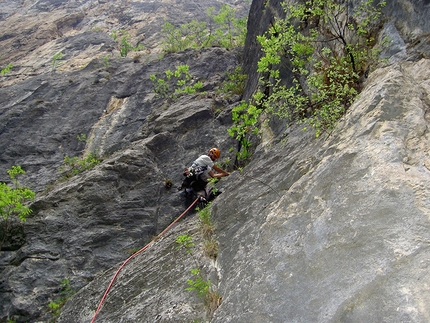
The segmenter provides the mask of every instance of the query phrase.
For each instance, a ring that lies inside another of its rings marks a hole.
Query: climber
[[[190,167],[185,169],[183,173],[185,178],[178,190],[185,188],[186,194],[191,194],[193,193],[199,197],[200,201],[204,202],[208,201],[211,196],[212,190],[208,183],[210,178],[219,178],[230,175],[230,173],[213,164],[220,156],[220,150],[217,148],[212,148],[207,155],[202,155],[195,160]]]

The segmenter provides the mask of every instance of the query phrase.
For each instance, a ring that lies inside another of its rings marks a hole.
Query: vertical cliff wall
[[[196,158],[215,145],[223,151],[222,160],[235,155],[227,152],[236,142],[226,134],[231,123],[230,106],[241,98],[237,95],[224,95],[221,88],[227,72],[232,72],[240,63],[242,52],[218,47],[161,55],[161,28],[166,20],[177,25],[207,18],[206,9],[229,4],[236,8],[238,17],[246,18],[249,2],[219,1],[63,1],[49,0],[45,1],[4,1],[0,7],[0,68],[13,63],[11,71],[0,76],[0,181],[10,182],[6,171],[13,165],[20,165],[28,173],[19,180],[38,193],[26,223],[14,222],[5,239],[3,221],[0,228],[0,321],[15,320],[19,322],[48,322],[54,319],[48,304],[61,298],[61,281],[69,278],[71,290],[77,291],[88,284],[100,272],[112,267],[148,242],[182,212],[188,202],[176,188],[183,179],[182,170]],[[182,96],[176,100],[163,98],[156,95],[150,76],[162,77],[168,69],[175,70],[180,65],[188,65],[193,82],[202,81],[203,89],[193,95]],[[102,161],[98,166],[70,178],[63,178],[64,157],[84,157],[91,152],[97,154]],[[123,58],[119,54],[119,40],[112,39],[111,32],[125,29],[131,37],[127,40],[133,45],[141,44],[146,47]],[[171,181],[174,186],[169,190],[164,184]],[[53,56],[60,52],[64,54],[54,61]]]
[[[430,3],[423,1],[393,1],[384,9],[387,19],[380,37],[387,36],[392,41],[384,54],[390,64],[373,72],[366,82],[364,90],[333,132],[317,140],[297,129],[258,150],[249,166],[242,172],[229,180],[229,197],[222,196],[213,207],[220,220],[219,237],[222,249],[218,262],[221,277],[219,289],[224,299],[211,322],[427,322],[430,317],[426,304],[430,298],[425,286],[429,283],[428,266],[430,251],[428,247],[430,206],[427,200],[429,171],[428,136],[429,88],[429,25],[423,15],[429,15]],[[250,15],[250,34],[259,34],[272,18],[282,15],[277,1],[254,1]],[[248,51],[256,54],[247,60],[253,72],[258,56],[258,47],[253,39],[247,39]],[[255,89],[256,79],[248,82],[248,96]]]
[[[257,151],[252,161],[242,173],[237,172],[225,181],[224,193],[217,198],[212,207],[212,215],[216,223],[216,235],[220,244],[214,280],[223,302],[210,322],[427,322],[430,316],[427,305],[430,295],[427,286],[430,280],[428,268],[430,256],[429,188],[430,170],[428,123],[430,83],[430,60],[422,59],[416,62],[401,62],[377,70],[371,74],[363,93],[330,137],[316,139],[298,129],[285,138]],[[186,232],[198,238],[200,233],[189,229],[195,224],[196,218],[188,218],[155,248],[142,255],[119,277],[111,296],[99,314],[102,322],[179,322],[186,312],[188,319],[204,318],[205,308],[194,308],[200,301],[184,291],[187,263],[173,248],[175,237]],[[80,291],[66,306],[59,321],[72,322],[77,316],[81,322],[88,322],[98,303],[97,294],[101,295],[112,274],[111,270]],[[201,264],[209,273],[212,267],[202,260]],[[137,295],[122,302],[119,297]],[[177,271],[185,265],[184,272],[178,275]],[[173,280],[163,278],[167,273]]]
[[[427,1],[399,1],[390,2],[385,10],[387,17],[381,36],[386,35],[393,41],[384,53],[389,63],[370,73],[362,93],[333,131],[318,138],[298,126],[272,129],[276,135],[273,140],[257,147],[252,160],[242,172],[237,171],[221,181],[222,194],[211,204],[219,250],[216,262],[203,257],[197,216],[190,215],[165,236],[127,265],[118,277],[98,317],[99,322],[178,322],[207,321],[224,323],[305,322],[429,322],[430,221],[429,180],[430,174],[429,127],[430,91],[430,45],[428,21],[430,7]],[[31,298],[17,297],[2,303],[21,309],[31,308],[40,298],[41,285],[24,284],[23,274],[30,269],[44,277],[46,267],[57,277],[70,272],[80,290],[66,303],[58,322],[90,322],[101,299],[128,246],[132,247],[142,233],[155,231],[148,219],[162,213],[184,209],[179,195],[152,183],[162,178],[166,170],[172,173],[178,163],[182,167],[206,145],[214,141],[225,150],[232,143],[222,133],[229,123],[227,100],[223,113],[217,114],[220,102],[206,97],[189,97],[173,105],[160,107],[133,136],[133,143],[111,156],[99,167],[59,188],[36,202],[39,214],[29,225],[39,223],[54,231],[61,227],[74,233],[75,238],[61,244],[62,235],[59,229],[54,240],[57,253],[45,248],[52,240],[48,230],[42,244],[38,235],[31,235],[31,243],[7,254],[12,264],[5,267],[14,279],[2,282],[2,297],[18,292]],[[222,302],[213,315],[209,315],[200,298],[186,290],[187,279],[194,278],[188,270],[196,265],[192,258],[178,249],[174,239],[181,234],[190,234],[197,244],[195,254],[198,265],[222,297]],[[272,17],[280,14],[278,1],[256,1],[252,5],[249,24],[251,29],[245,52],[245,65],[251,76],[246,92],[249,96],[257,83],[257,75],[253,73],[259,50],[253,37],[263,31]],[[215,49],[204,53],[191,51],[173,58],[177,61],[233,66],[236,62],[236,54]],[[112,113],[125,111],[144,88],[124,81],[121,90],[136,89],[132,96],[106,97],[106,106],[113,106]],[[98,261],[108,270],[95,274],[86,264]],[[149,196],[151,191],[163,198],[155,201],[142,198],[142,192]],[[197,130],[202,119],[209,130],[202,135]],[[210,74],[208,84],[216,84],[218,76]],[[169,222],[167,218],[158,217],[160,228]],[[56,279],[48,283],[53,294],[57,283]],[[79,242],[84,232],[89,244]],[[132,75],[144,75],[147,70],[138,70]],[[42,308],[35,308],[31,315],[39,315]],[[178,111],[193,111],[193,117]],[[113,233],[111,240],[106,239],[108,232]],[[165,159],[172,162],[163,168]],[[101,253],[110,257],[97,258]]]

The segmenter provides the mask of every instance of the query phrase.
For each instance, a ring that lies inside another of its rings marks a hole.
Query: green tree
[[[291,122],[304,123],[314,128],[317,138],[323,132],[334,128],[337,122],[341,118],[357,96],[361,88],[360,80],[379,62],[378,57],[381,50],[375,47],[375,37],[381,24],[381,8],[385,5],[385,1],[381,1],[375,6],[371,0],[366,0],[356,7],[352,7],[352,1],[336,0],[309,0],[292,5],[283,2],[286,18],[276,20],[265,34],[257,38],[264,54],[259,61],[257,71],[261,73],[259,88],[250,100],[233,109],[233,127],[229,130],[230,134],[242,142],[242,147],[249,148],[249,134],[259,132],[258,127],[263,116],[276,115]],[[291,79],[287,80],[281,78],[281,69],[290,71]],[[244,157],[249,157],[245,150]]]
[[[185,249],[186,252],[190,254],[192,253],[192,249],[195,245],[192,240],[192,238],[190,235],[186,234],[184,235],[178,236],[176,239],[176,243],[178,244],[178,248],[182,248]]]
[[[192,237],[187,234],[177,237],[176,242],[179,248],[184,249],[192,258],[197,267],[190,270],[195,279],[188,279],[187,283],[189,287],[186,288],[187,291],[195,291],[199,297],[201,297],[204,301],[204,303],[208,311],[210,317],[219,306],[222,299],[218,292],[214,290],[213,286],[210,280],[206,279],[198,267],[197,261],[193,254],[193,249],[195,245],[192,240]],[[202,217],[209,217],[208,213]]]
[[[244,91],[246,79],[247,79],[247,75],[242,73],[242,70],[240,66],[238,66],[231,72],[227,72],[226,75],[226,80],[224,81],[220,90],[220,92],[227,94],[233,94],[242,95]]]
[[[186,48],[184,39],[183,38],[183,34],[181,29],[176,27],[172,24],[168,22],[164,22],[166,23],[162,26],[162,33],[164,37],[163,46],[163,50],[168,53],[170,53],[182,51]]]
[[[291,5],[283,4],[287,18],[276,21],[265,35],[257,37],[264,53],[258,64],[258,71],[267,76],[261,79],[261,86],[267,95],[258,92],[256,101],[269,111],[275,113],[284,118],[303,121],[315,128],[317,137],[325,130],[333,128],[338,120],[352,103],[360,89],[360,79],[377,60],[379,52],[373,48],[375,41],[374,35],[380,22],[381,8],[386,4],[383,0],[375,7],[372,0],[367,0],[351,11],[349,1],[331,0],[313,0],[300,4]],[[279,68],[283,57],[287,57],[293,77],[292,85],[284,85],[281,81]]]
[[[245,40],[246,34],[246,18],[240,19],[236,18],[236,9],[226,4],[223,4],[218,14],[215,14],[215,8],[210,8],[207,12],[208,16],[213,20],[216,27],[214,31],[210,35],[211,40],[210,42],[212,46],[214,45],[223,47],[227,48],[231,48],[243,45]]]

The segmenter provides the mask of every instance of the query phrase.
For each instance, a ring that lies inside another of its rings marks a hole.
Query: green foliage
[[[166,21],[162,28],[162,34],[164,35],[163,50],[168,53],[182,51],[188,48],[206,48],[214,46],[218,46],[228,48],[238,47],[244,44],[246,36],[246,18],[241,19],[236,17],[236,9],[224,3],[217,14],[214,7],[207,9],[207,15],[209,19],[209,23],[193,20],[177,27]]]
[[[60,315],[61,309],[69,298],[74,294],[74,292],[71,287],[69,278],[65,278],[60,281],[60,295],[55,301],[51,301],[48,305],[51,311],[51,313],[54,318],[58,318]]]
[[[184,235],[178,236],[176,239],[176,243],[178,244],[178,248],[182,248],[186,250],[187,253],[191,253],[192,251],[192,249],[195,245],[192,240],[192,238],[190,235],[186,234]]]
[[[223,83],[221,88],[221,92],[231,94],[242,95],[244,91],[246,79],[247,79],[247,75],[242,73],[242,68],[238,65],[233,72],[228,72],[226,76],[227,76],[227,80]]]
[[[219,180],[219,178],[209,178],[208,181],[209,184],[211,189],[212,193],[216,195],[217,194],[219,190],[216,186],[216,184]],[[209,207],[209,204],[208,205]]]
[[[205,240],[210,240],[212,237],[214,230],[214,228],[211,217],[211,208],[210,210],[211,203],[208,203],[205,207],[201,209],[197,208],[200,222],[200,230]],[[211,181],[209,185],[212,185],[212,191],[213,189],[215,181]]]
[[[229,168],[231,171],[233,164],[232,166],[232,162],[230,158],[231,157],[226,157],[220,162],[218,162],[216,163],[219,168],[220,166],[220,168],[228,170]]]
[[[209,28],[209,46],[218,46],[226,48],[231,48],[241,46],[245,43],[246,33],[246,19],[238,19],[235,17],[236,13],[234,8],[226,4],[223,4],[218,14],[215,14],[215,9],[210,7],[207,11],[208,16],[210,17],[215,24],[215,28]]]
[[[150,74],[150,79],[153,83],[154,91],[160,97],[168,99],[176,99],[182,95],[195,93],[201,89],[202,89],[203,85],[202,81],[195,81],[192,76],[189,72],[189,65],[179,65],[175,71],[168,70],[164,72],[164,74],[159,77],[155,74]]]
[[[107,55],[106,54],[103,58],[103,65],[105,69],[108,69],[110,67],[109,56]]]
[[[133,47],[132,46],[128,41],[127,36],[123,36],[120,42],[120,56],[122,57],[126,57],[130,51],[131,51]]]
[[[209,289],[211,285],[211,281],[209,280],[205,280],[200,273],[200,270],[197,268],[195,268],[190,270],[192,274],[196,276],[196,278],[194,279],[188,279],[187,282],[190,287],[186,288],[186,290],[191,291],[196,291],[199,297],[201,297],[205,298],[209,291]]]
[[[228,133],[242,143],[238,155],[239,160],[249,158],[249,134],[258,133],[258,126],[264,112],[265,116],[276,115],[291,122],[305,123],[314,128],[317,138],[324,131],[333,129],[337,122],[344,114],[359,93],[362,77],[377,63],[380,50],[375,49],[375,34],[381,22],[381,9],[385,4],[385,0],[376,5],[370,0],[364,2],[352,11],[349,1],[333,0],[308,0],[301,4],[289,5],[283,2],[286,18],[276,20],[265,34],[257,37],[264,54],[259,61],[257,70],[262,76],[259,82],[260,90],[256,92],[249,102],[244,102],[233,110],[232,116],[234,123]],[[280,73],[281,67],[291,69],[292,80],[287,84],[282,79]]]
[[[240,142],[241,147],[236,154],[239,160],[247,161],[251,157],[250,148],[251,144],[250,140],[250,136],[258,133],[258,129],[256,125],[263,110],[255,105],[251,104],[248,102],[242,101],[239,105],[233,108],[232,111],[233,126],[228,129],[229,135],[233,137]]]
[[[218,255],[218,243],[213,237],[214,229],[214,225],[212,221],[211,214],[211,203],[208,203],[205,207],[201,209],[197,208],[200,222],[200,230],[204,239],[203,244],[203,251],[206,256],[210,258],[215,260]],[[218,179],[213,179],[210,183],[210,185],[214,185]],[[216,188],[212,187],[212,189],[216,194]]]
[[[17,217],[23,222],[25,222],[27,216],[33,211],[29,208],[24,203],[35,198],[35,193],[31,190],[20,185],[17,179],[18,176],[25,174],[25,171],[19,166],[13,166],[8,172],[9,176],[13,183],[13,188],[4,183],[0,183],[0,215],[2,220],[7,222],[13,217]]]
[[[123,30],[116,31],[118,30],[113,30],[110,35],[113,40],[118,41],[120,54],[121,57],[127,57],[129,52],[143,50],[144,46],[141,44],[134,46],[129,42],[130,37],[129,33],[125,30],[121,29]]]
[[[81,134],[77,136],[77,139],[80,141],[85,143],[89,141],[88,140],[86,134]]]
[[[67,156],[64,158],[62,168],[61,166],[60,171],[64,173],[63,176],[65,179],[70,178],[83,172],[89,170],[93,168],[101,162],[101,160],[96,154],[91,152],[84,157],[77,157],[79,156],[71,157]]]
[[[5,74],[10,72],[10,71],[13,67],[13,63],[12,65],[11,63],[6,66],[7,67],[1,68],[0,73],[1,75],[5,75]]]
[[[203,298],[209,315],[212,315],[213,311],[218,308],[221,302],[221,298],[218,293],[211,288],[211,281],[205,278],[199,268],[195,268],[190,271],[195,277],[195,279],[188,279],[187,282],[189,286],[186,290],[197,292],[198,296]],[[213,232],[213,225],[211,219],[210,203],[204,209],[198,209],[198,213],[201,225],[203,236],[205,238],[203,247],[205,255],[212,259],[216,259],[218,252],[218,243],[212,238]],[[195,246],[190,235],[187,234],[177,237],[176,242],[180,248],[184,249],[187,253],[191,255],[197,267],[198,266],[197,261],[192,253],[193,249]]]
[[[54,70],[58,67],[60,66],[60,61],[63,57],[63,53],[61,51],[53,55],[52,61],[51,63]]]
[[[168,53],[170,53],[182,51],[188,48],[200,48],[207,47],[206,43],[207,39],[207,26],[205,22],[199,22],[196,20],[192,20],[191,22],[184,24],[177,28],[172,24],[166,21],[162,28],[162,33],[164,37],[163,46],[163,50]]]
[[[212,225],[211,216],[211,211],[210,209],[211,203],[208,203],[204,208],[200,209],[198,209],[198,215],[201,222],[208,225]]]
[[[258,71],[270,75],[262,83],[263,87],[270,89],[271,95],[264,97],[262,101],[263,107],[270,107],[275,114],[288,119],[307,123],[315,129],[317,137],[327,129],[333,129],[337,121],[345,112],[357,95],[360,87],[359,80],[369,67],[376,62],[378,52],[372,51],[372,46],[375,42],[372,31],[376,28],[379,21],[381,9],[386,3],[382,1],[377,6],[373,6],[373,1],[366,1],[352,12],[343,1],[327,0],[316,0],[297,5],[284,5],[286,18],[276,22],[266,35],[257,38],[265,54],[258,64]],[[291,86],[280,85],[279,68],[282,56],[286,56],[290,61],[292,73],[295,77]]]
[[[222,299],[220,295],[215,291],[214,292],[211,288],[212,285],[210,280],[205,280],[201,274],[199,268],[191,269],[191,273],[197,278],[193,279],[188,279],[187,282],[190,287],[186,288],[186,290],[191,291],[195,291],[199,297],[203,298],[204,303],[208,310],[209,316],[211,316],[216,309],[220,306]]]

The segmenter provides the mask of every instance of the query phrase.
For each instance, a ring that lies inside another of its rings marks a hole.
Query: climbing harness
[[[94,323],[97,316],[111,288],[119,273],[128,262],[139,254],[141,253],[149,247],[152,243],[152,241],[135,253],[123,262],[123,263],[116,272],[112,279],[101,300],[95,313],[91,322],[92,323]],[[159,239],[166,232],[177,222],[187,214],[190,210],[199,200],[199,198],[196,198],[192,204],[174,221],[165,229],[153,240],[155,240]]]
[[[191,167],[184,169],[183,174],[185,178],[184,179],[178,189],[179,190],[185,189],[185,195],[192,195],[192,192],[197,192],[205,189],[207,183],[201,179],[200,175],[204,173],[207,169],[207,166],[200,166],[194,163],[193,163]]]

